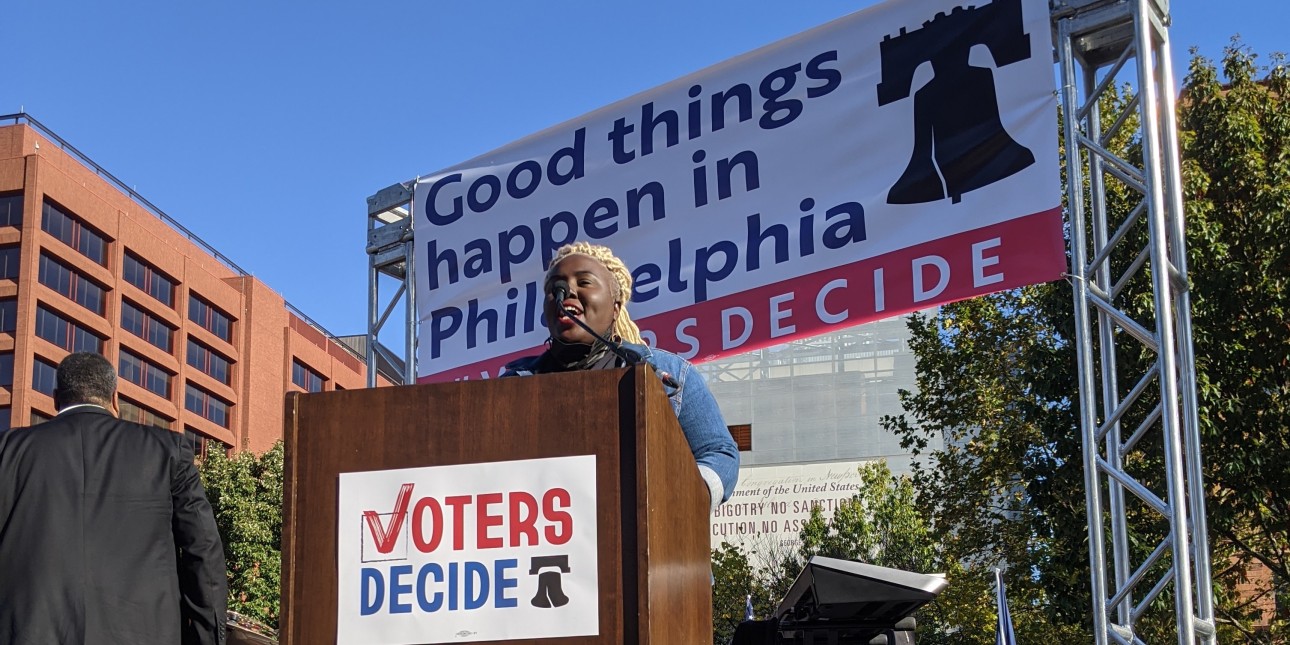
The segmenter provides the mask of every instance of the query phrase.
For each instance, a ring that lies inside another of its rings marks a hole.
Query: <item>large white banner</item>
[[[338,645],[394,645],[546,638],[592,635],[599,633],[595,456],[571,457],[341,474],[339,484],[338,533]]]
[[[419,180],[414,195],[420,380],[493,377],[508,359],[538,351],[547,336],[542,319],[544,270],[555,248],[578,239],[608,245],[631,267],[636,282],[630,310],[653,344],[697,360],[745,351],[946,302],[1059,277],[1065,266],[1061,231],[1056,112],[1047,1],[997,0],[969,9],[952,0],[902,0],[870,8],[635,96]]]
[[[724,542],[740,546],[750,553],[779,554],[795,549],[800,543],[800,532],[814,507],[819,507],[827,520],[839,506],[859,493],[863,483],[858,469],[868,462],[860,461],[839,462],[756,466],[745,466],[740,469],[738,484],[730,499],[716,510],[711,519],[711,543],[714,549]]]

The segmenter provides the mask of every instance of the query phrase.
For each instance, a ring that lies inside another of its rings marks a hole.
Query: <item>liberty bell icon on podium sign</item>
[[[1009,177],[1034,163],[1033,152],[1010,137],[1002,125],[992,70],[968,65],[969,52],[975,44],[987,47],[998,69],[1031,57],[1030,39],[1023,29],[1021,0],[998,0],[981,7],[955,8],[950,14],[940,13],[915,31],[886,36],[880,44],[882,79],[876,88],[880,107],[909,98],[915,69],[929,61],[935,76],[913,95],[914,138],[912,155],[905,171],[888,192],[887,204],[908,204],[932,202],[949,197],[958,204],[963,194]]]
[[[568,604],[570,599],[564,594],[562,582],[562,573],[571,573],[567,555],[532,557],[530,563],[530,575],[538,576],[538,587],[535,595],[529,603],[535,607],[546,608],[558,608]]]

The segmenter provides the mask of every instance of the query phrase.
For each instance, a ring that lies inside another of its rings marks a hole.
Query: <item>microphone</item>
[[[569,290],[569,284],[567,280],[559,279],[552,284],[552,297],[562,311],[564,310],[563,301],[568,298]]]
[[[558,279],[552,283],[551,292],[553,300],[561,312],[581,328],[603,343],[616,355],[631,365],[639,364],[639,360],[630,355],[615,342],[603,336],[578,318],[562,304],[569,294],[569,284],[567,280]],[[664,385],[678,390],[681,386],[671,375],[656,371]]]

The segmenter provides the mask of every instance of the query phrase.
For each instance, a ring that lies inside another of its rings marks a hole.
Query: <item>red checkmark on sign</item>
[[[363,512],[363,516],[370,531],[377,551],[382,554],[388,554],[393,550],[405,518],[414,484],[407,483],[402,485],[398,494],[388,527],[383,525],[376,511],[369,510]]]

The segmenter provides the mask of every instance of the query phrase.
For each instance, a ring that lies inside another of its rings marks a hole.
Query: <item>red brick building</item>
[[[60,139],[26,116],[0,126],[0,429],[38,423],[53,416],[54,367],[71,351],[97,351],[118,366],[121,416],[186,433],[198,451],[207,450],[212,440],[236,450],[264,451],[281,437],[284,394],[288,391],[314,391],[365,387],[366,377],[362,358],[294,309],[266,284],[245,273]]]

